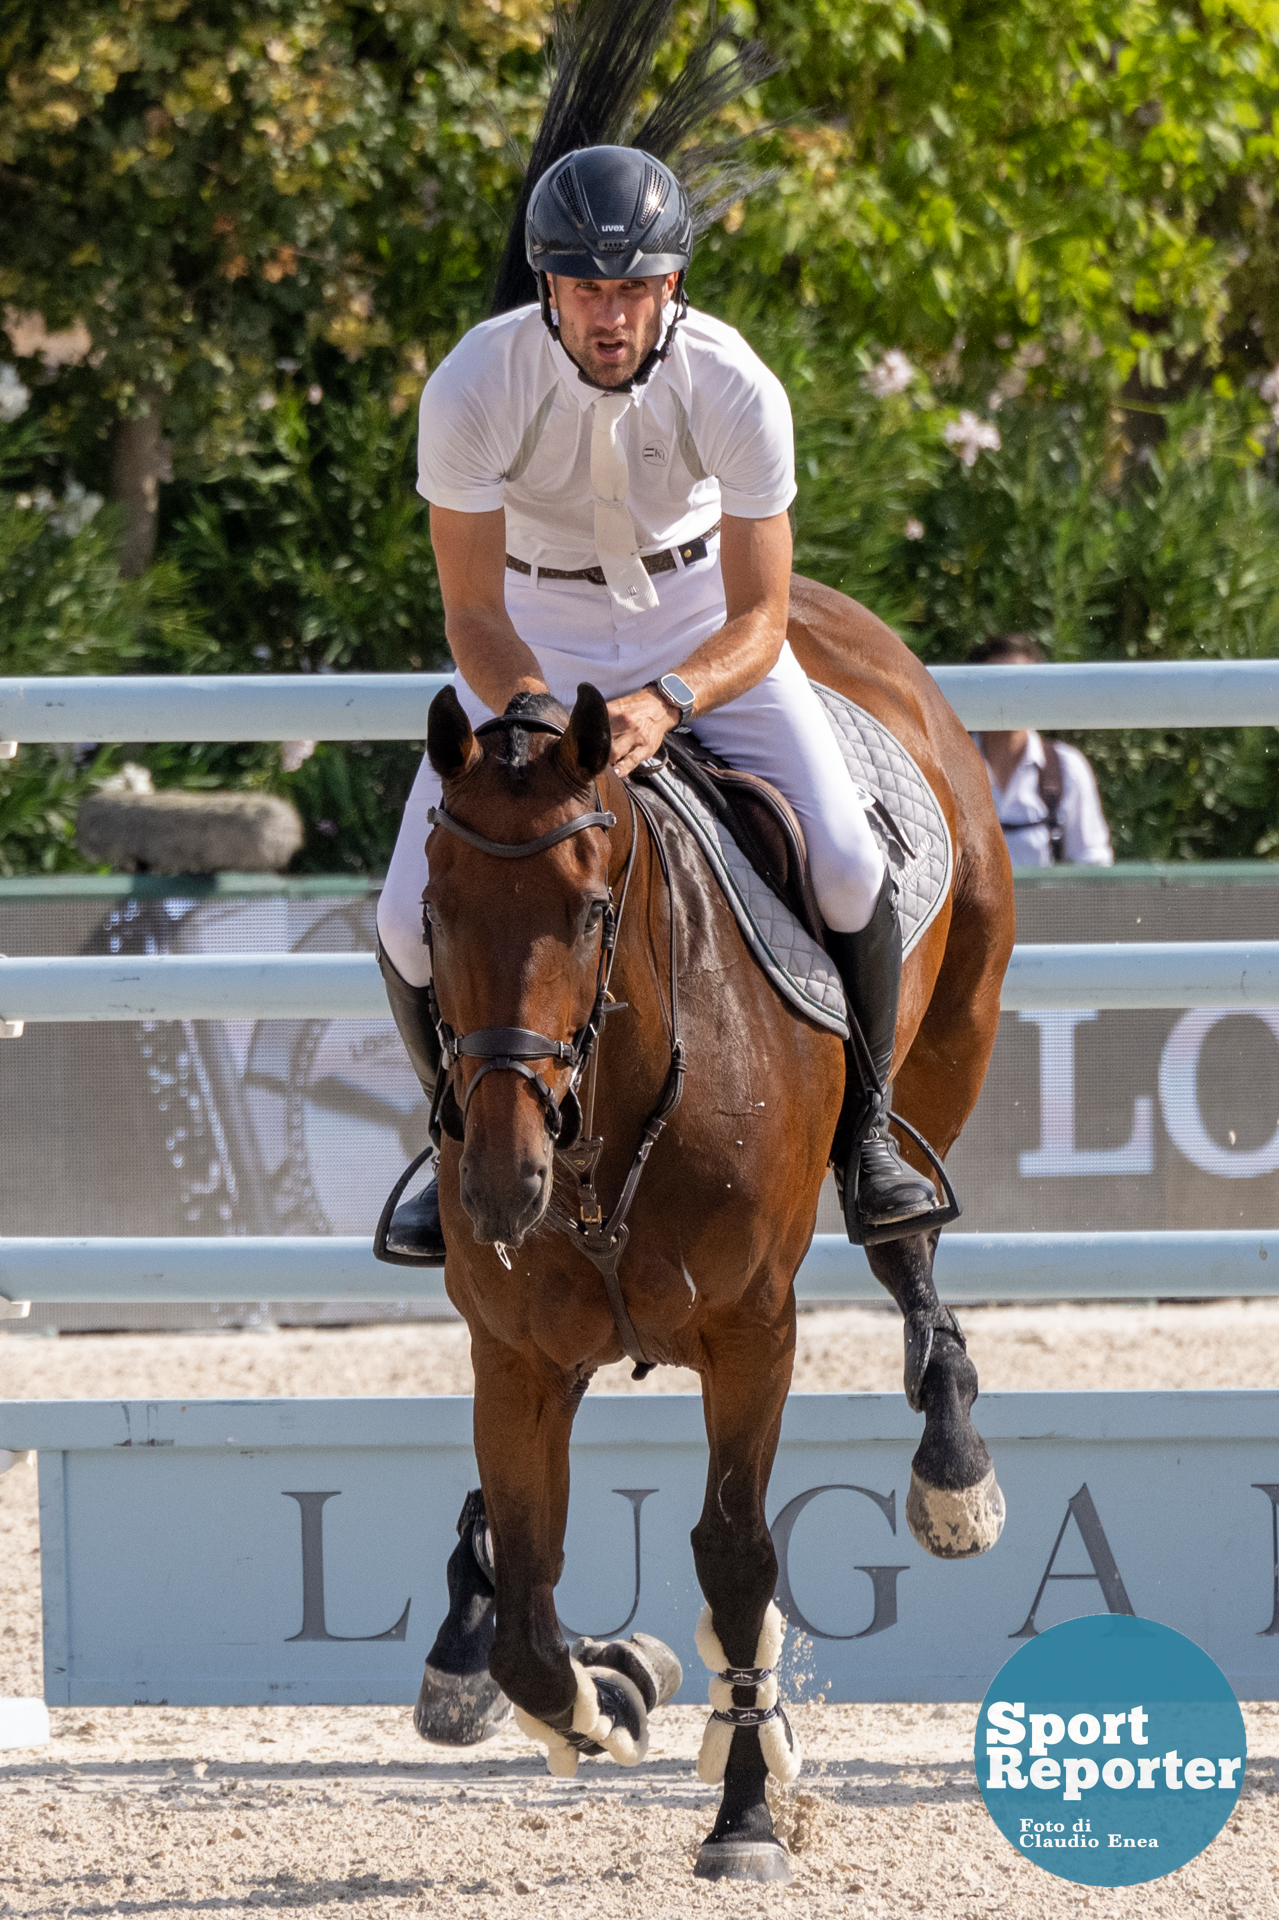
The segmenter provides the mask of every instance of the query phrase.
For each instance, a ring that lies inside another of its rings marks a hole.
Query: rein
[[[633,1378],[642,1380],[657,1363],[646,1354],[625,1303],[617,1272],[630,1234],[626,1223],[646,1162],[682,1096],[686,1063],[679,1018],[675,896],[664,846],[644,797],[627,787],[632,831],[616,910],[611,886],[603,921],[595,993],[588,1018],[568,1042],[518,1027],[484,1028],[459,1036],[442,1017],[435,992],[434,969],[427,989],[429,1010],[441,1044],[441,1062],[430,1121],[431,1136],[438,1149],[443,1097],[458,1061],[465,1058],[483,1061],[459,1102],[453,1097],[462,1125],[477,1087],[490,1071],[511,1071],[523,1076],[539,1099],[554,1148],[578,1179],[578,1218],[573,1224],[573,1239],[601,1275],[623,1348],[634,1364]],[[670,1067],[656,1105],[648,1118],[620,1194],[606,1221],[595,1188],[595,1172],[606,1141],[592,1132],[598,1067],[597,1045],[605,1018],[626,1004],[611,1001],[609,985],[636,857],[641,817],[657,857],[668,897],[670,928],[669,995]],[[598,828],[608,833],[617,823],[616,814],[596,806],[528,842],[494,842],[460,823],[443,807],[428,809],[427,820],[485,854],[504,859],[531,858],[581,831]],[[570,1069],[569,1088],[562,1102],[528,1060],[548,1060]],[[513,726],[560,735],[563,730],[548,721],[503,715],[477,730],[478,735]],[[585,1116],[577,1089],[589,1068]],[[431,947],[430,922],[425,922],[425,939]]]

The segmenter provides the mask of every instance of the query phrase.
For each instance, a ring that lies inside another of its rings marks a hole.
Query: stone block
[[[77,847],[86,858],[126,872],[153,872],[173,875],[282,871],[303,843],[303,827],[295,806],[277,795],[248,792],[191,792],[178,790],[149,793],[101,792],[82,803],[77,816]]]

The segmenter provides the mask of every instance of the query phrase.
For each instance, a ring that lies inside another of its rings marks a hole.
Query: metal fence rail
[[[0,959],[0,1020],[33,1022],[189,1019],[378,1017],[387,1014],[385,993],[373,954],[283,954],[76,956]],[[1254,1008],[1279,1006],[1279,942],[1189,942],[1185,943],[1028,945],[1014,949],[1000,1001],[1004,1010],[1194,1008]]]
[[[156,1304],[224,1302],[446,1301],[441,1268],[387,1268],[374,1260],[367,1237],[227,1237],[187,1238],[0,1238],[0,1302]],[[939,1244],[935,1270],[939,1293],[946,1300],[993,1302],[1266,1296],[1279,1293],[1279,1232],[946,1233]],[[795,1279],[799,1304],[886,1302],[887,1296],[870,1271],[863,1252],[840,1235],[818,1235]]]
[[[354,673],[313,675],[0,677],[0,738],[32,743],[285,740],[395,740],[424,738],[429,701],[447,681],[442,674]],[[934,676],[966,726],[973,729],[1036,727],[1080,729],[1279,725],[1279,659],[1262,661],[1087,663],[1035,666],[937,667]]]

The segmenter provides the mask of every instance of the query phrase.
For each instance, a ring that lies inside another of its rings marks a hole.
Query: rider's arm
[[[455,661],[467,683],[493,712],[500,714],[517,691],[547,692],[536,657],[519,637],[506,610],[504,598],[505,556],[505,511],[462,512],[431,505],[430,529],[444,606],[446,636]]]
[[[726,623],[674,669],[695,694],[694,716],[715,709],[760,683],[776,664],[786,637],[793,542],[787,512],[757,519],[723,515],[720,554],[726,605]],[[649,686],[610,702],[616,771],[625,774],[656,751],[666,732],[679,723],[678,709]]]

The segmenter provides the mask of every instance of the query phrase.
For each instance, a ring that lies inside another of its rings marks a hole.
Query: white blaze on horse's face
[[[575,362],[592,380],[605,387],[618,386],[629,380],[659,341],[664,303],[672,296],[678,278],[677,274],[611,281],[574,279],[566,276],[550,276],[551,296],[563,345]]]
[[[571,1043],[591,1014],[599,972],[602,931],[608,900],[609,836],[597,828],[575,834],[527,860],[502,862],[437,829],[429,844],[430,876],[425,902],[431,925],[435,987],[442,1019],[459,1036],[509,1027]],[[459,1173],[461,1201],[479,1243],[516,1250],[543,1219],[551,1199],[553,1146],[547,1107],[527,1078],[514,1070],[482,1072],[483,1059],[463,1057],[454,1070],[454,1096],[465,1109],[465,1132]],[[517,777],[492,760],[444,794],[445,807],[479,834],[509,844],[528,841],[581,809],[581,793],[568,797],[547,753]],[[572,1071],[548,1057],[528,1060],[563,1110],[570,1091]]]

